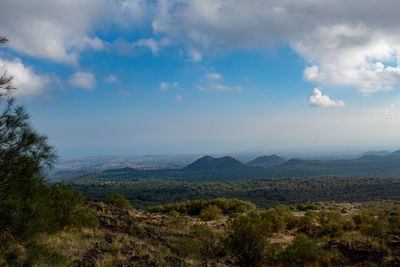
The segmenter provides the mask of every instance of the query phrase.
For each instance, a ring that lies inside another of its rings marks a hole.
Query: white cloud
[[[149,4],[145,1],[139,0],[124,0],[120,1],[102,0],[37,0],[33,1],[27,0],[4,0],[1,2],[0,17],[0,32],[8,37],[10,41],[9,46],[13,49],[31,56],[45,58],[60,62],[72,64],[77,64],[80,52],[84,49],[88,48],[97,50],[105,48],[105,43],[96,35],[96,31],[103,28],[107,24],[116,24],[126,26],[130,26],[145,21],[148,16],[148,8]]]
[[[210,87],[211,90],[222,91],[234,91],[238,92],[242,91],[242,87],[238,86],[232,87],[221,84],[215,84],[211,86]]]
[[[152,38],[148,38],[150,39],[142,39],[133,43],[133,47],[144,47],[149,49],[153,54],[157,55],[159,52],[160,46],[159,48],[159,43]]]
[[[220,80],[222,79],[222,75],[221,75],[218,73],[208,73],[205,75],[207,79],[214,80]]]
[[[111,74],[109,75],[108,76],[104,78],[104,81],[108,82],[106,83],[111,83],[111,84],[120,82],[120,81],[115,75]]]
[[[348,86],[352,86],[363,92],[368,93],[384,90],[391,90],[395,84],[400,81],[400,68],[397,62],[399,55],[400,39],[393,36],[387,36],[383,34],[372,31],[365,26],[339,25],[320,27],[310,34],[308,38],[294,44],[293,47],[300,54],[313,64],[305,69],[303,75],[305,80],[320,84],[331,84]]]
[[[176,101],[179,103],[183,101],[183,99],[182,95],[176,94]]]
[[[320,90],[321,89],[315,88],[311,94],[309,96],[307,100],[308,104],[314,107],[324,107],[322,108],[331,107],[342,107],[344,106],[344,102],[340,100],[334,101],[336,100],[332,100],[329,96],[325,95],[324,96]]]
[[[372,92],[382,90],[390,90],[400,82],[400,33],[397,26],[400,22],[400,16],[394,11],[400,9],[400,2],[395,0],[385,0],[381,5],[373,0],[365,0],[361,6],[359,2],[341,0],[337,1],[323,0],[295,1],[289,0],[273,1],[257,0],[251,1],[195,0],[191,1],[175,0],[161,0],[157,6],[157,12],[152,24],[155,33],[166,35],[173,42],[186,45],[186,52],[191,59],[198,62],[204,55],[212,56],[220,52],[240,48],[250,49],[255,48],[271,48],[278,44],[289,44],[309,65],[304,72],[304,79],[319,84],[329,84],[350,86],[364,92]]]
[[[234,91],[238,92],[242,91],[242,87],[238,86],[233,86],[235,87],[225,85],[220,83],[218,83],[218,81],[223,79],[222,75],[218,73],[214,72],[211,72],[204,75],[207,80],[207,85],[195,85],[195,87],[201,91],[223,91],[230,92]]]
[[[118,39],[112,43],[111,42],[111,47],[115,49],[121,54],[128,55],[134,54],[140,49],[138,48],[143,48],[149,50],[154,55],[158,55],[160,52],[161,48],[170,44],[170,40],[167,38],[163,38],[159,40],[157,40],[153,38],[148,38],[146,39],[140,39],[136,41],[132,42],[128,42],[122,39]]]
[[[119,49],[129,51],[135,48],[144,47],[157,55],[162,47],[169,44],[183,46],[184,53],[194,61],[200,61],[204,55],[213,56],[222,51],[237,49],[269,49],[278,44],[289,44],[298,55],[306,60],[307,65],[304,71],[304,79],[311,82],[322,85],[328,84],[350,86],[367,93],[395,88],[400,81],[400,32],[398,28],[400,17],[396,11],[400,9],[400,2],[396,0],[384,0],[381,5],[374,0],[364,0],[362,5],[357,1],[337,0],[311,0],[303,1],[283,0],[279,1],[265,0],[242,1],[238,0],[225,1],[221,0],[162,0],[156,1],[134,0],[71,0],[67,1],[55,0],[3,0],[0,12],[0,32],[8,36],[10,40],[9,46],[15,50],[32,56],[46,58],[60,62],[77,64],[82,49],[104,49],[108,45],[96,34],[111,24],[128,28],[152,26],[154,35],[131,43],[121,40],[114,43]]]
[[[17,89],[15,92],[16,95],[37,95],[45,92],[45,88],[49,81],[49,77],[35,74],[31,67],[26,67],[18,57],[10,61],[0,58],[0,73],[2,74],[6,71],[8,75],[13,76],[13,84]]]
[[[81,72],[79,71],[69,76],[68,81],[68,82],[72,88],[73,87],[88,89],[93,89],[96,85],[96,80],[93,74],[88,72]]]

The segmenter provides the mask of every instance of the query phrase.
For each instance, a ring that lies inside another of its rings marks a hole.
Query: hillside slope
[[[269,167],[279,165],[284,163],[285,161],[284,159],[275,154],[268,156],[261,156],[247,163],[247,165],[252,166],[265,167]]]
[[[66,261],[56,266],[226,266],[292,266],[293,261],[298,266],[379,266],[399,266],[400,246],[397,224],[400,214],[398,208],[385,206],[379,211],[368,208],[368,204],[352,205],[348,203],[327,205],[322,209],[316,205],[303,206],[311,209],[320,216],[315,216],[311,213],[301,214],[298,209],[294,214],[288,207],[281,206],[265,211],[253,211],[248,214],[234,215],[230,219],[221,216],[203,221],[195,217],[190,217],[174,209],[166,214],[123,210],[103,203],[89,200],[86,203],[87,208],[94,212],[99,222],[99,228],[90,230],[86,228],[81,230],[66,229],[55,234],[42,237],[41,243],[51,247],[62,255]],[[191,202],[184,202],[167,205],[168,209],[181,207],[196,208],[200,200]],[[360,226],[373,227],[374,223],[382,223],[386,228],[382,235],[373,228],[369,231],[359,230]],[[372,216],[357,217],[359,212],[365,210]],[[346,210],[347,215],[343,216],[337,209]],[[291,227],[287,222],[291,221]]]
[[[239,161],[231,157],[227,156],[219,158],[215,158],[210,156],[204,156],[185,167],[184,170],[195,171],[199,171],[220,170],[231,170],[246,169],[247,167],[246,165]]]

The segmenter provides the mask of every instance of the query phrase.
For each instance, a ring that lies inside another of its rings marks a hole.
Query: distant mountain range
[[[261,156],[247,163],[248,166],[265,167],[269,167],[279,165],[284,163],[285,161],[284,159],[275,154],[268,156]]]
[[[202,157],[189,164],[185,168],[175,169],[141,170],[133,168],[119,168],[82,174],[82,171],[76,173],[75,178],[70,172],[66,178],[85,179],[97,178],[111,180],[129,179],[133,180],[155,178],[159,179],[191,181],[220,181],[271,178],[272,177],[306,177],[329,176],[356,177],[400,177],[400,150],[390,153],[382,152],[368,152],[355,159],[329,160],[313,160],[291,159],[286,161],[277,155],[261,156],[245,164],[232,157],[227,156],[218,158],[207,156]]]

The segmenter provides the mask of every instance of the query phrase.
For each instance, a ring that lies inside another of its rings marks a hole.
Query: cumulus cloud
[[[393,0],[386,0],[381,5],[373,0],[365,0],[361,6],[359,2],[341,0],[337,1],[321,0],[299,1],[286,0],[278,1],[268,1],[260,0],[250,1],[194,0],[189,2],[181,0],[162,0],[157,7],[157,12],[152,25],[156,33],[165,35],[176,42],[185,44],[189,57],[198,62],[205,55],[214,55],[222,51],[240,48],[271,48],[280,43],[288,44],[309,64],[304,71],[304,79],[313,83],[351,86],[363,92],[372,92],[392,89],[400,80],[400,32],[397,26],[400,22],[400,18],[395,10],[400,9],[400,2]]]
[[[332,100],[328,95],[323,95],[320,89],[316,88],[315,88],[308,98],[307,101],[310,106],[317,107],[324,107],[322,108],[331,107],[342,107],[344,106],[344,102],[340,100],[334,101],[336,100]]]
[[[48,76],[42,76],[35,73],[34,72],[31,67],[25,66],[19,58],[16,58],[12,60],[7,60],[0,58],[0,73],[2,74],[6,72],[8,75],[13,76],[13,83],[17,89],[14,93],[18,96],[25,95],[36,95],[40,94],[44,92],[46,86],[50,80]]]
[[[107,24],[114,24],[121,25],[126,27],[142,23],[147,20],[149,4],[145,1],[141,0],[124,0],[120,1],[100,0],[70,0],[66,1],[56,0],[38,0],[34,1],[24,0],[5,0],[1,2],[0,17],[0,32],[8,37],[10,41],[9,46],[13,49],[31,56],[45,58],[60,62],[72,64],[77,64],[80,52],[84,49],[88,48],[97,50],[105,48],[105,42],[96,35],[96,31],[103,28]],[[149,46],[154,50],[154,44],[142,42],[141,44]]]
[[[79,71],[69,76],[68,81],[71,87],[81,88],[88,89],[93,89],[96,85],[97,82],[96,81],[95,76],[91,73],[87,72],[83,72]]]
[[[176,101],[179,103],[183,101],[183,99],[182,95],[178,94],[176,94]]]

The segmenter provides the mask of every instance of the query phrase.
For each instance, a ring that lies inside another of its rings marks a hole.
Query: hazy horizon
[[[160,157],[200,157],[208,155],[215,157],[230,156],[247,159],[254,159],[255,157],[268,155],[277,155],[286,159],[296,158],[307,159],[339,159],[354,158],[366,153],[381,152],[386,152],[390,153],[399,150],[394,148],[382,149],[377,148],[375,149],[351,148],[345,149],[339,149],[336,147],[328,147],[324,149],[314,149],[306,148],[294,150],[290,149],[286,150],[263,150],[241,151],[219,151],[213,152],[213,151],[193,153],[144,153],[142,154],[138,153],[92,154],[86,154],[76,155],[69,157],[65,157],[59,156],[57,161],[60,162],[71,161],[94,158],[122,157],[134,157],[138,158],[141,157],[145,158]]]

